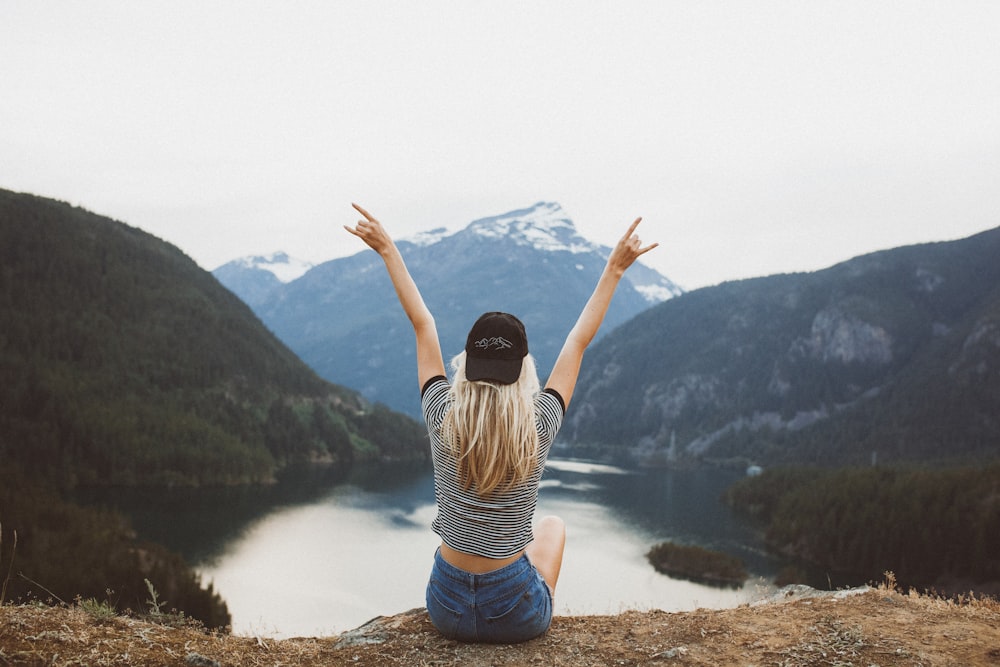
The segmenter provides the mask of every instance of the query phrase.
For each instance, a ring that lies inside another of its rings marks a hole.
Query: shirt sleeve
[[[427,391],[431,385],[440,380],[446,380],[445,376],[441,375],[436,375],[427,380],[421,390],[420,394],[422,399]]]
[[[540,433],[550,443],[554,440],[563,420],[564,412],[561,396],[556,392],[543,391],[536,397],[536,417]]]
[[[543,393],[551,394],[553,396],[558,400],[562,413],[565,414],[566,410],[566,407],[564,399],[558,391],[552,388],[546,388]]]
[[[422,390],[421,402],[422,412],[425,423],[429,429],[435,428],[442,420],[448,401],[450,385],[444,376],[437,376],[428,380]]]

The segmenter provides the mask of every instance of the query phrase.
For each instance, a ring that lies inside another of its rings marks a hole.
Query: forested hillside
[[[982,587],[996,594],[1000,580],[1000,496],[1000,465],[939,470],[873,467],[831,470],[806,467],[766,470],[761,476],[745,478],[726,492],[726,501],[737,511],[760,520],[768,543],[773,550],[818,565],[825,572],[850,572],[859,581],[876,581],[887,569],[908,586],[960,594]]]
[[[690,292],[649,309],[606,336],[587,354],[578,391],[562,434],[578,454],[601,452],[653,464],[688,459],[734,459],[764,463],[810,463],[848,465],[909,461],[963,463],[997,459],[1000,449],[1000,227],[963,240],[906,247],[865,255],[816,273],[773,276],[734,282]]]
[[[250,309],[176,248],[137,229],[66,204],[0,190],[0,371],[0,458],[16,462],[31,476],[47,478],[62,486],[77,484],[211,484],[267,481],[280,466],[294,460],[317,459],[346,462],[354,458],[407,458],[424,456],[422,428],[407,418],[366,402],[354,392],[323,381],[263,327]]]

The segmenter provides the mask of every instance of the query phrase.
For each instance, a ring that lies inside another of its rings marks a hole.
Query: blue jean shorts
[[[481,574],[468,573],[443,560],[439,550],[435,555],[434,563],[426,591],[426,604],[432,623],[444,637],[466,642],[507,643],[523,642],[543,634],[549,627],[552,616],[552,596],[545,581],[525,555],[514,562],[497,570]]]

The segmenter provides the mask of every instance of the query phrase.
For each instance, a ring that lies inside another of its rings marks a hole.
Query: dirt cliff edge
[[[375,619],[356,629],[337,636],[275,640],[269,638],[212,634],[190,627],[169,627],[130,617],[99,618],[79,607],[0,606],[0,665],[300,665],[551,665],[555,666],[622,665],[910,665],[1000,665],[1000,603],[991,598],[952,600],[879,588],[824,593],[802,588],[791,588],[768,600],[731,609],[669,613],[661,611],[630,611],[608,616],[564,616],[555,618],[548,634],[520,645],[469,645],[443,639],[433,628],[423,608]]]

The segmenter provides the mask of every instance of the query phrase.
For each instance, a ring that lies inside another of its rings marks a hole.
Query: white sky
[[[646,262],[687,288],[786,271],[819,269],[868,251],[919,242],[959,238],[1000,225],[1000,2],[754,1],[546,2],[242,2],[0,0],[0,187],[61,199],[129,223],[174,243],[208,270],[237,257],[280,250],[313,262],[356,252],[363,247],[339,227],[356,219],[349,202],[365,204],[398,238],[438,226],[454,227],[543,200],[559,202],[586,237],[610,245],[636,215],[643,215],[642,238],[662,242]]]

